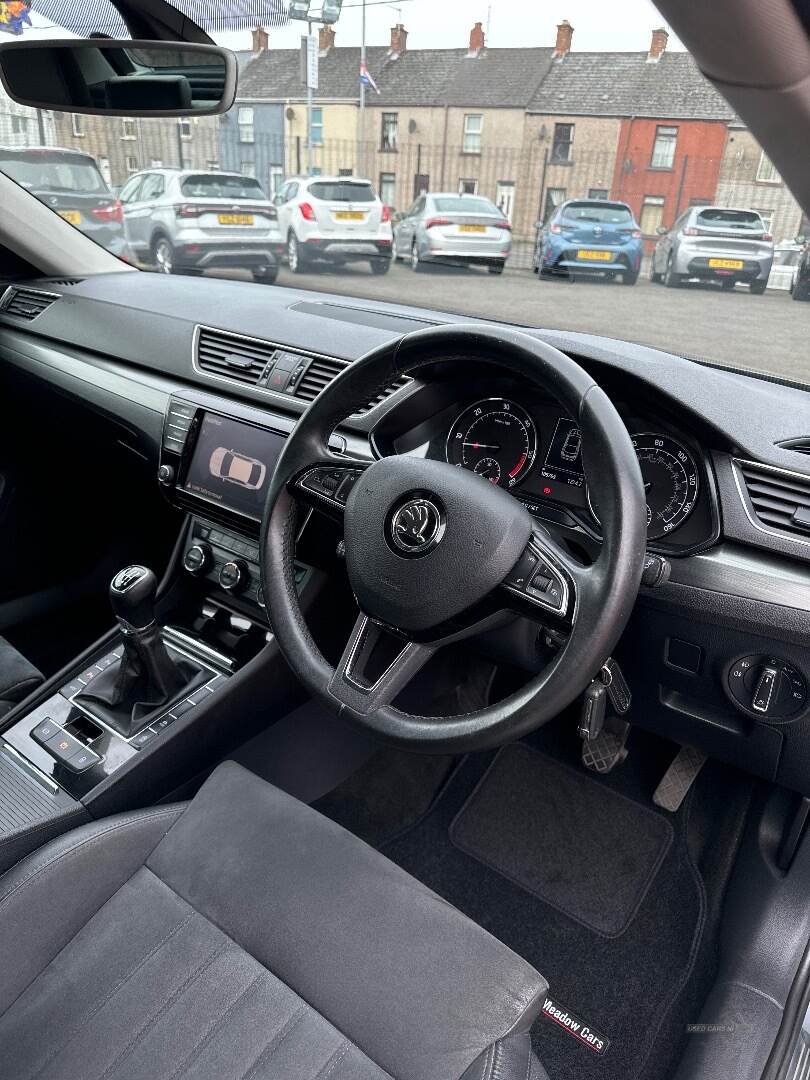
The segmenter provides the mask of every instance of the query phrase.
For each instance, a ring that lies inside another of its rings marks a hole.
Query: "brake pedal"
[[[693,747],[683,746],[679,751],[661,780],[653,796],[654,804],[670,812],[675,812],[679,809],[707,759],[707,755]]]

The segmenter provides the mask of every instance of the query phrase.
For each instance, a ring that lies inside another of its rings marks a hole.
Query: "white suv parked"
[[[374,274],[384,274],[390,269],[392,246],[392,230],[390,209],[382,204],[369,180],[352,177],[311,176],[290,178],[273,199],[278,213],[280,231],[285,239],[288,264],[293,273],[301,273],[312,259],[325,259],[338,266],[350,260],[368,260]]]

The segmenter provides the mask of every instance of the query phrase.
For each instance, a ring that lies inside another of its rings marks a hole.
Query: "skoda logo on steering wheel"
[[[419,557],[427,554],[440,542],[445,528],[443,515],[439,508],[431,499],[424,497],[418,497],[410,499],[397,509],[390,520],[389,537],[397,553],[409,557]]]

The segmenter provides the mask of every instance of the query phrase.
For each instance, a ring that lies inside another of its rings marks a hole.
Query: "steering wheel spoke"
[[[317,509],[322,510],[338,520],[342,520],[347,500],[352,488],[370,463],[355,459],[340,459],[330,458],[314,462],[298,473],[288,486],[296,498]]]
[[[501,588],[506,593],[509,606],[520,613],[543,619],[549,619],[570,627],[575,617],[580,596],[589,586],[589,569],[576,561],[561,544],[547,530],[535,525],[526,547],[515,565],[503,582]]]
[[[330,681],[328,691],[341,704],[349,707],[353,712],[364,715],[391,703],[397,695],[412,679],[436,651],[437,646],[416,643],[391,632],[361,613],[356,622],[346,647]]]

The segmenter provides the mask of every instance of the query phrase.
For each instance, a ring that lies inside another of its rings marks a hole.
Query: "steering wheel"
[[[420,330],[370,352],[344,370],[305,411],[281,453],[269,489],[263,517],[261,547],[264,595],[275,639],[294,673],[312,694],[345,717],[395,743],[430,752],[462,752],[492,747],[522,736],[553,718],[582,692],[610,654],[629,618],[640,584],[646,540],[645,498],[639,465],[627,430],[607,396],[576,362],[548,344],[511,329],[447,326]],[[328,441],[339,423],[400,378],[447,357],[488,363],[551,393],[581,428],[583,466],[604,538],[599,556],[586,568],[508,492],[455,465],[408,456],[382,458],[371,463],[331,453]],[[499,703],[456,717],[418,716],[393,707],[395,697],[440,647],[492,627],[518,613],[562,633],[564,642],[550,663],[521,689]],[[348,577],[361,612],[336,668],[325,660],[306,627],[296,592],[293,562],[300,505],[314,506],[343,521]]]

